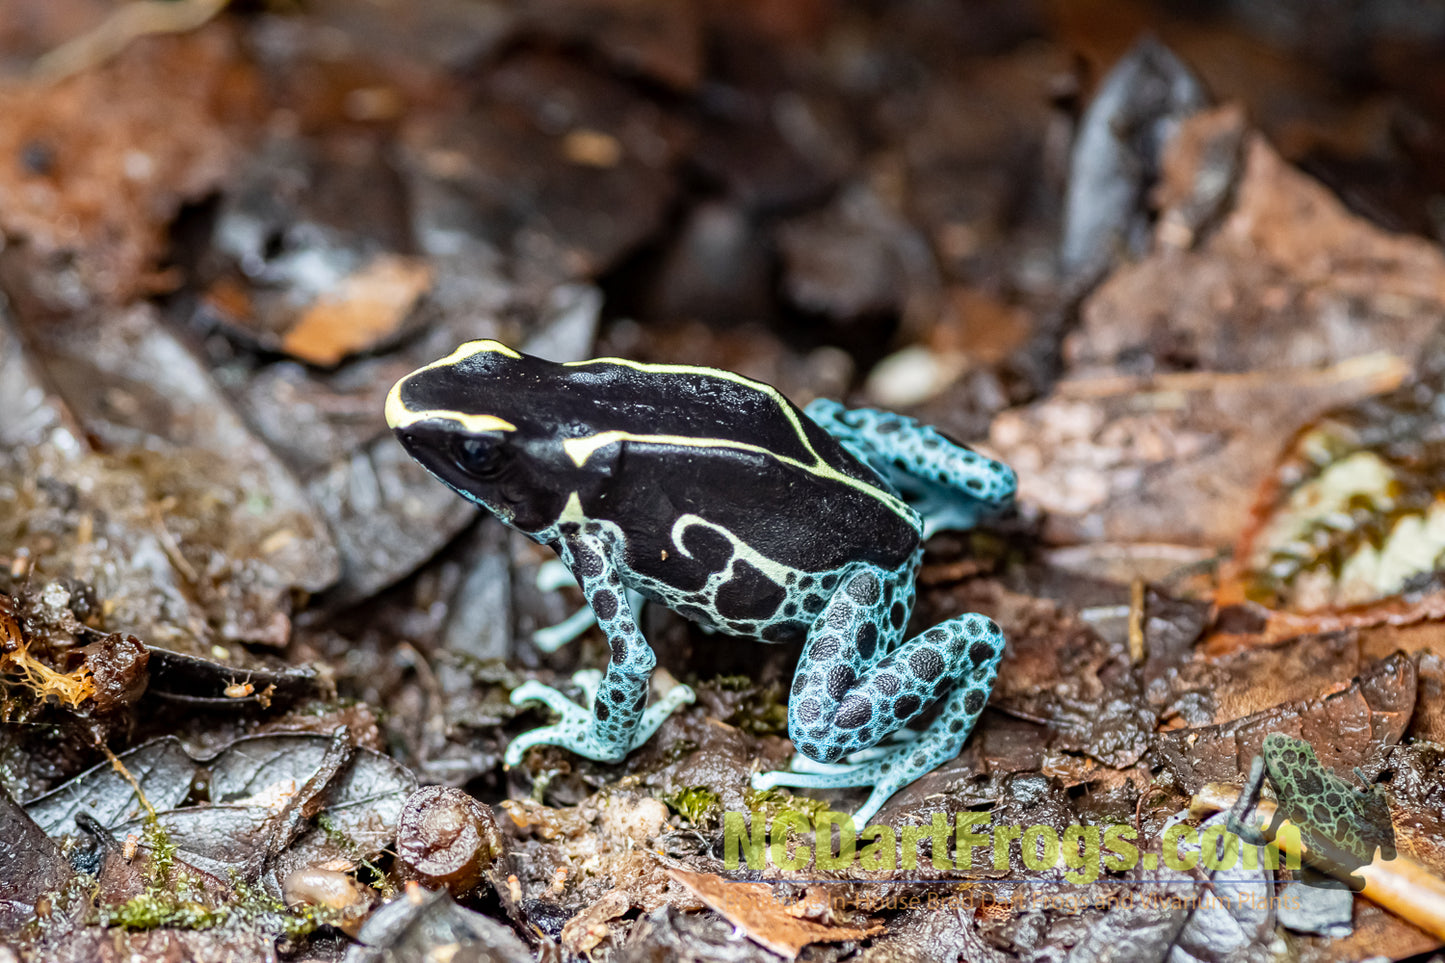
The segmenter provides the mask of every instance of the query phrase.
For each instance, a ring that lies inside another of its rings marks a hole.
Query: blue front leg
[[[1005,643],[998,625],[982,615],[968,614],[948,620],[893,648],[905,621],[891,618],[893,601],[906,594],[909,602],[920,553],[894,573],[867,565],[855,566],[839,586],[812,627],[799,665],[789,703],[789,735],[801,754],[827,764],[872,745],[912,721],[937,700],[946,698],[941,712],[920,737],[874,761],[821,773],[779,771],[759,774],[752,779],[755,789],[784,785],[807,788],[873,786],[868,799],[853,817],[858,826],[865,824],[897,790],[958,753],[988,699]]]
[[[523,734],[510,743],[505,758],[507,765],[518,765],[527,749],[534,745],[556,745],[598,761],[618,761],[647,740],[673,711],[694,699],[694,692],[686,685],[675,686],[657,704],[645,710],[650,676],[657,660],[636,623],[606,540],[596,533],[583,533],[563,540],[558,547],[559,555],[579,584],[608,641],[612,653],[606,671],[588,710],[575,704],[554,688],[531,680],[511,692],[512,704],[541,700],[561,716],[558,722]]]

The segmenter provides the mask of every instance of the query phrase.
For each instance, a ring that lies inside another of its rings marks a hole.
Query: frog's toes
[[[569,586],[576,587],[578,582],[562,560],[554,558],[539,565],[536,570],[534,584],[539,591],[546,592],[555,591]]]
[[[557,651],[580,636],[584,632],[596,623],[596,617],[591,609],[585,606],[578,609],[562,622],[536,630],[532,634],[531,639],[534,646],[543,652],[549,654]]]
[[[553,711],[563,715],[567,710],[579,708],[564,694],[555,688],[530,679],[511,691],[509,699],[512,705],[521,705],[528,702],[543,702]]]
[[[649,736],[669,716],[683,705],[694,703],[696,697],[693,689],[688,685],[679,683],[672,688],[644,712],[641,728],[647,729],[651,717],[656,716],[656,720],[647,731]]]
[[[534,631],[531,636],[532,644],[542,652],[550,654],[559,650],[579,637],[597,622],[596,614],[589,606],[583,605],[561,622]],[[576,581],[564,564],[557,560],[539,566],[536,583],[539,590],[550,591],[576,585]],[[631,612],[639,614],[645,602],[643,596],[631,589],[627,589],[626,593]],[[544,571],[548,573],[544,578]]]
[[[583,692],[582,704],[588,707],[595,705],[597,693],[603,683],[604,675],[602,671],[590,668],[577,670],[571,677],[571,682]]]
[[[881,761],[853,764],[837,764],[824,767],[828,771],[816,772],[772,771],[755,774],[751,782],[754,789],[763,790],[780,786],[807,789],[820,789],[871,786],[872,790],[864,804],[852,814],[855,825],[861,827],[877,813],[892,795],[937,764],[937,760],[925,765],[916,764],[910,757],[915,750],[903,747],[890,753]]]
[[[871,791],[865,803],[853,815],[856,825],[862,826],[877,813],[892,795],[945,761],[957,755],[982,706],[982,702],[973,688],[963,688],[952,693],[945,702],[939,715],[926,731],[914,737],[904,739],[889,748],[885,755],[866,761],[820,766],[815,763],[810,772],[778,771],[759,773],[753,779],[753,788],[762,789],[783,786],[808,789],[818,789],[869,786]],[[855,753],[850,758],[859,759],[861,754]]]
[[[513,690],[510,701],[515,705],[530,701],[541,701],[560,717],[557,722],[521,734],[512,741],[505,754],[505,765],[514,766],[521,762],[527,750],[536,745],[555,745],[596,761],[617,761],[647,741],[670,715],[680,707],[695,701],[695,693],[689,686],[678,684],[643,712],[630,737],[624,736],[621,745],[602,736],[591,708],[577,705],[555,688],[534,681],[529,681]],[[595,697],[597,681],[584,678],[577,680],[589,699]]]

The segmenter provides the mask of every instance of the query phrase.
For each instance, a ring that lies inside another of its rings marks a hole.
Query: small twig
[[[31,73],[39,81],[55,82],[106,62],[135,40],[146,35],[187,32],[205,24],[224,8],[230,0],[137,0],[116,9],[95,28],[62,44],[37,59]]]
[[[1145,609],[1145,581],[1137,577],[1131,581],[1128,627],[1128,645],[1131,662],[1136,666],[1144,663],[1146,656],[1144,625]]]
[[[108,758],[114,770],[130,784],[137,798],[152,820],[157,819],[157,812],[149,801],[139,782],[120,759],[104,742],[97,738],[96,744]]]

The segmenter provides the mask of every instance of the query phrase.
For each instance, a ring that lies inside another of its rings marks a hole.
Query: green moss
[[[697,827],[713,822],[721,811],[721,799],[717,793],[704,786],[693,786],[662,796],[662,801],[672,810]]]
[[[101,924],[135,930],[145,930],[163,927],[181,929],[208,929],[231,921],[233,909],[229,906],[211,907],[194,900],[181,899],[177,894],[159,893],[149,888],[121,905],[101,909]]]
[[[752,679],[747,675],[720,675],[711,680],[712,686],[725,691],[744,691],[753,686]]]
[[[755,736],[786,735],[788,727],[786,705],[783,701],[783,692],[775,682],[762,687],[745,674],[716,676],[704,683],[700,684],[722,692],[751,693],[722,721]]]
[[[810,822],[816,822],[819,816],[829,811],[829,804],[823,801],[794,795],[782,789],[773,788],[761,791],[750,789],[746,790],[745,801],[748,810],[755,814],[761,814],[769,823],[778,815],[786,811],[803,813]]]
[[[387,874],[369,859],[355,841],[348,836],[331,817],[323,813],[317,817],[317,824],[325,834],[330,842],[345,853],[350,860],[368,875],[363,881],[377,888],[387,900],[395,896],[395,889],[389,880]]]
[[[292,910],[260,889],[233,877],[231,897],[219,906],[209,905],[205,888],[195,876],[176,865],[177,848],[160,822],[153,817],[146,824],[142,840],[149,851],[147,885],[143,892],[119,905],[99,907],[100,924],[138,931],[163,928],[198,930],[235,924],[253,927],[262,932],[280,934],[294,940],[307,936],[323,923],[329,922],[330,910],[302,907]]]

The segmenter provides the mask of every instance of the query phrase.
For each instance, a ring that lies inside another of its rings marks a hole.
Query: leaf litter
[[[1106,827],[1131,827],[1140,854],[1159,858],[1197,788],[1240,781],[1267,732],[1306,739],[1327,768],[1384,785],[1403,853],[1442,873],[1442,698],[1438,418],[1445,267],[1436,236],[1407,233],[1391,211],[1438,209],[1426,159],[1445,139],[1428,108],[1430,61],[1406,23],[1370,22],[1384,126],[1370,120],[1288,10],[1269,32],[1246,18],[1184,21],[1147,9],[1154,40],[1118,11],[890,7],[557,0],[523,5],[427,0],[404,12],[333,4],[206,9],[109,48],[60,47],[100,21],[77,0],[2,28],[0,209],[0,751],[5,781],[0,922],[20,958],[561,959],[1115,959],[1408,958],[1438,945],[1399,918],[1357,898],[1345,931],[1268,910],[1274,876],[1107,866],[1085,884],[1066,850]],[[731,366],[778,384],[799,401],[831,393],[913,409],[1020,470],[1020,511],[982,531],[933,541],[920,582],[919,627],[968,609],[996,618],[1010,639],[996,692],[963,753],[896,795],[881,815],[916,862],[823,866],[828,811],[856,805],[856,794],[754,794],[747,777],[788,760],[785,702],[796,650],[724,645],[650,605],[643,622],[664,671],[700,692],[650,743],[613,767],[548,748],[506,772],[501,749],[542,717],[505,699],[524,677],[556,682],[607,657],[595,632],[554,654],[529,641],[577,600],[535,580],[541,555],[429,481],[386,435],[378,411],[394,378],[474,337],[494,337],[561,359],[604,353]],[[729,812],[764,821],[794,812],[796,867],[726,863]],[[1064,838],[1052,862],[1019,842],[995,855],[934,827],[961,814]],[[55,48],[82,52],[56,81],[28,69]],[[1355,172],[1387,169],[1403,203]],[[1156,898],[1209,890],[1214,905]]]

